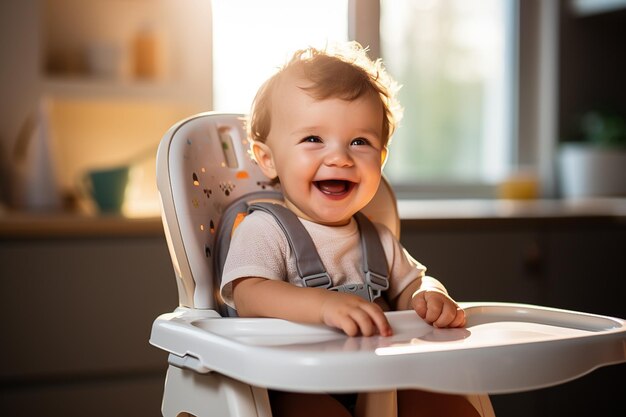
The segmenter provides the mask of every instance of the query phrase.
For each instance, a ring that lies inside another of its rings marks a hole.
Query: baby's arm
[[[324,324],[341,329],[349,336],[363,335],[370,336],[377,333],[384,336],[390,336],[393,332],[382,310],[377,304],[368,302],[356,295],[338,292],[320,288],[301,288],[287,282],[254,277],[246,277],[233,281],[233,298],[239,317],[269,317],[280,318],[303,323]]]
[[[424,276],[415,280],[401,292],[395,301],[396,310],[412,309],[428,323],[440,328],[447,327],[463,327],[466,323],[465,313],[458,305],[448,294],[444,286],[436,279],[428,276]]]

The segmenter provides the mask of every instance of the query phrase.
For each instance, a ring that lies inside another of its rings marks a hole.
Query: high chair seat
[[[319,325],[305,325],[277,319],[222,317],[215,271],[215,234],[225,207],[247,193],[275,190],[246,153],[248,145],[240,115],[204,113],[179,122],[166,133],[160,144],[157,156],[157,182],[162,205],[162,220],[175,272],[180,306],[172,312],[160,316],[153,322],[150,343],[170,354],[162,410],[164,415],[173,417],[185,412],[200,416],[210,415],[272,417],[266,389],[306,392],[364,392],[376,399],[368,402],[368,415],[378,417],[395,416],[393,393],[400,388],[417,388],[430,391],[466,394],[483,417],[494,416],[487,394],[525,391],[563,383],[586,374],[598,367],[626,361],[626,324],[623,319],[538,306],[504,303],[460,303],[467,313],[467,327],[460,329],[437,329],[425,323],[412,311],[386,313],[394,332],[392,337],[348,337],[337,330]],[[389,184],[384,179],[375,198],[363,211],[371,219],[385,224],[398,238],[400,231],[395,198]]]

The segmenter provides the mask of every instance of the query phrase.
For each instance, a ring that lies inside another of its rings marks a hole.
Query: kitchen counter
[[[526,201],[508,200],[467,199],[461,200],[413,200],[403,199],[398,201],[398,210],[403,223],[414,226],[437,227],[444,225],[463,225],[513,223],[525,224],[529,222],[558,222],[562,223],[577,222],[605,222],[626,223],[626,198],[604,199],[569,200],[530,200]],[[100,236],[105,237],[142,236],[158,236],[164,234],[160,217],[132,218],[115,215],[98,216],[63,213],[36,214],[5,211],[0,213],[0,238],[72,237]]]
[[[129,395],[137,407],[158,414],[168,356],[146,343],[155,316],[174,309],[178,302],[175,276],[159,217],[139,218],[69,214],[29,214],[0,211],[0,291],[10,295],[0,306],[0,314],[11,319],[0,322],[0,332],[9,343],[3,344],[2,357],[11,358],[0,371],[6,387],[1,393],[5,406],[17,409],[27,403],[39,408],[30,414],[43,414],[61,400],[78,410],[98,401],[126,413]],[[405,248],[436,277],[442,280],[455,299],[466,301],[502,301],[534,304],[626,318],[625,295],[626,199],[580,201],[537,200],[533,201],[479,200],[399,200],[398,207],[402,220],[402,242]],[[622,410],[624,366],[602,368],[579,380],[557,387],[493,398],[501,410],[521,410],[524,415],[538,415],[536,403],[555,411],[567,403],[567,414],[591,415],[612,414],[606,410]],[[46,342],[46,355],[41,355],[42,340]],[[597,399],[589,406],[585,398]]]
[[[119,215],[109,215],[101,216],[66,213],[23,213],[5,212],[0,214],[0,239],[15,238],[54,238],[87,237],[148,237],[163,236],[163,227],[160,217],[130,218]]]
[[[475,219],[498,218],[549,218],[572,217],[576,218],[585,217],[626,217],[626,198],[595,198],[597,199],[565,200],[489,200],[485,199],[449,200],[398,200],[398,209],[402,219]]]
[[[544,224],[626,224],[626,198],[596,198],[592,199],[568,200],[549,199],[529,200],[466,199],[462,200],[398,200],[398,209],[403,225],[409,225],[429,228],[476,226],[495,226],[503,224],[521,226]]]

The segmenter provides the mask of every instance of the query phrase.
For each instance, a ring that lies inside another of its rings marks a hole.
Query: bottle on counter
[[[134,38],[132,45],[133,67],[133,74],[136,79],[155,80],[164,78],[163,51],[163,46],[158,32],[150,25],[144,25],[139,29]]]

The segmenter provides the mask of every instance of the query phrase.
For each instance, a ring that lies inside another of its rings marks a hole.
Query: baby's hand
[[[466,323],[466,319],[464,311],[445,293],[437,289],[417,291],[412,298],[411,305],[418,315],[428,323],[438,328],[451,327],[463,327]]]
[[[371,336],[377,333],[383,336],[392,336],[392,329],[381,307],[373,302],[369,302],[356,295],[343,293],[332,291],[329,290],[321,309],[321,321],[327,325],[341,329],[349,336],[355,336],[359,335],[367,336]]]

